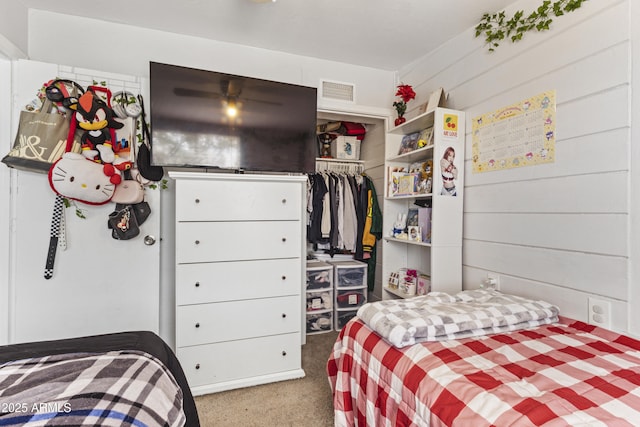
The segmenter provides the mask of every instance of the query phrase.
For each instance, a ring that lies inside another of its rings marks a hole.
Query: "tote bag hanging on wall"
[[[47,98],[39,112],[21,111],[18,130],[13,147],[10,151],[2,160],[7,166],[21,170],[43,173],[47,173],[53,163],[59,159],[66,150],[66,146],[70,125],[70,119],[61,114],[49,112],[53,105]],[[79,153],[81,148],[76,135],[71,151]]]

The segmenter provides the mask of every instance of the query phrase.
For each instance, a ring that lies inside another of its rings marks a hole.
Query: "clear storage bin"
[[[308,260],[306,268],[306,289],[310,290],[329,289],[333,288],[333,266],[325,262],[316,260]]]
[[[324,310],[329,310],[333,309],[333,290],[322,290],[320,291],[306,292],[306,308],[307,312],[319,311]]]
[[[333,330],[333,311],[329,311],[321,313],[308,313],[306,316],[306,331],[307,335],[329,332]]]
[[[341,311],[337,311],[333,314],[335,314],[335,330],[340,331],[349,320],[356,316],[358,310],[343,310]]]
[[[336,308],[339,309],[347,308],[351,309],[358,308],[367,302],[367,288],[362,288],[358,289],[352,289],[336,290]]]
[[[367,283],[367,264],[359,261],[354,260],[352,261],[335,261],[330,263],[334,266],[334,278],[335,288],[347,288],[366,287]]]

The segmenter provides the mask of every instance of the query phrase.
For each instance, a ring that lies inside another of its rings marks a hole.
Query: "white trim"
[[[27,59],[28,57],[26,53],[25,53],[14,44],[11,41],[1,34],[0,35],[0,55],[4,55],[7,59]]]
[[[629,181],[629,200],[630,206],[628,243],[629,251],[628,308],[636,307],[640,300],[640,242],[638,238],[640,231],[640,29],[634,23],[640,15],[640,4],[636,1],[628,0],[629,10],[627,24],[629,28],[631,41],[629,54],[631,59],[630,70],[630,115],[629,120],[630,124]],[[629,309],[628,323],[627,330],[631,335],[640,336],[640,310],[634,309]]]

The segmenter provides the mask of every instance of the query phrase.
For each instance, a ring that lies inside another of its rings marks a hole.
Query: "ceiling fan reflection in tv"
[[[159,166],[191,167],[255,171],[298,173],[314,172],[317,148],[315,131],[317,114],[317,89],[313,87],[172,65],[150,62],[151,127],[153,143],[152,164]],[[233,107],[236,114],[233,118]]]
[[[200,89],[196,89],[181,87],[176,87],[173,91],[175,95],[179,96],[209,99],[215,99],[220,100],[226,114],[230,118],[235,118],[243,106],[245,102],[256,103],[260,103],[273,106],[281,106],[283,103],[270,100],[242,97],[243,81],[238,79],[222,79],[220,82],[220,91],[216,92]]]

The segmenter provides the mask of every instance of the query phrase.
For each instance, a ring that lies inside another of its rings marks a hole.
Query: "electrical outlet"
[[[588,300],[588,323],[594,325],[609,329],[611,325],[611,305],[610,301],[589,297]]]
[[[488,272],[487,275],[487,279],[491,282],[493,283],[493,289],[498,290],[500,290],[500,275],[497,273]]]
[[[481,283],[481,288],[486,289],[490,289],[499,290],[500,288],[500,275],[496,273],[488,272],[487,275],[486,279],[484,279]]]

